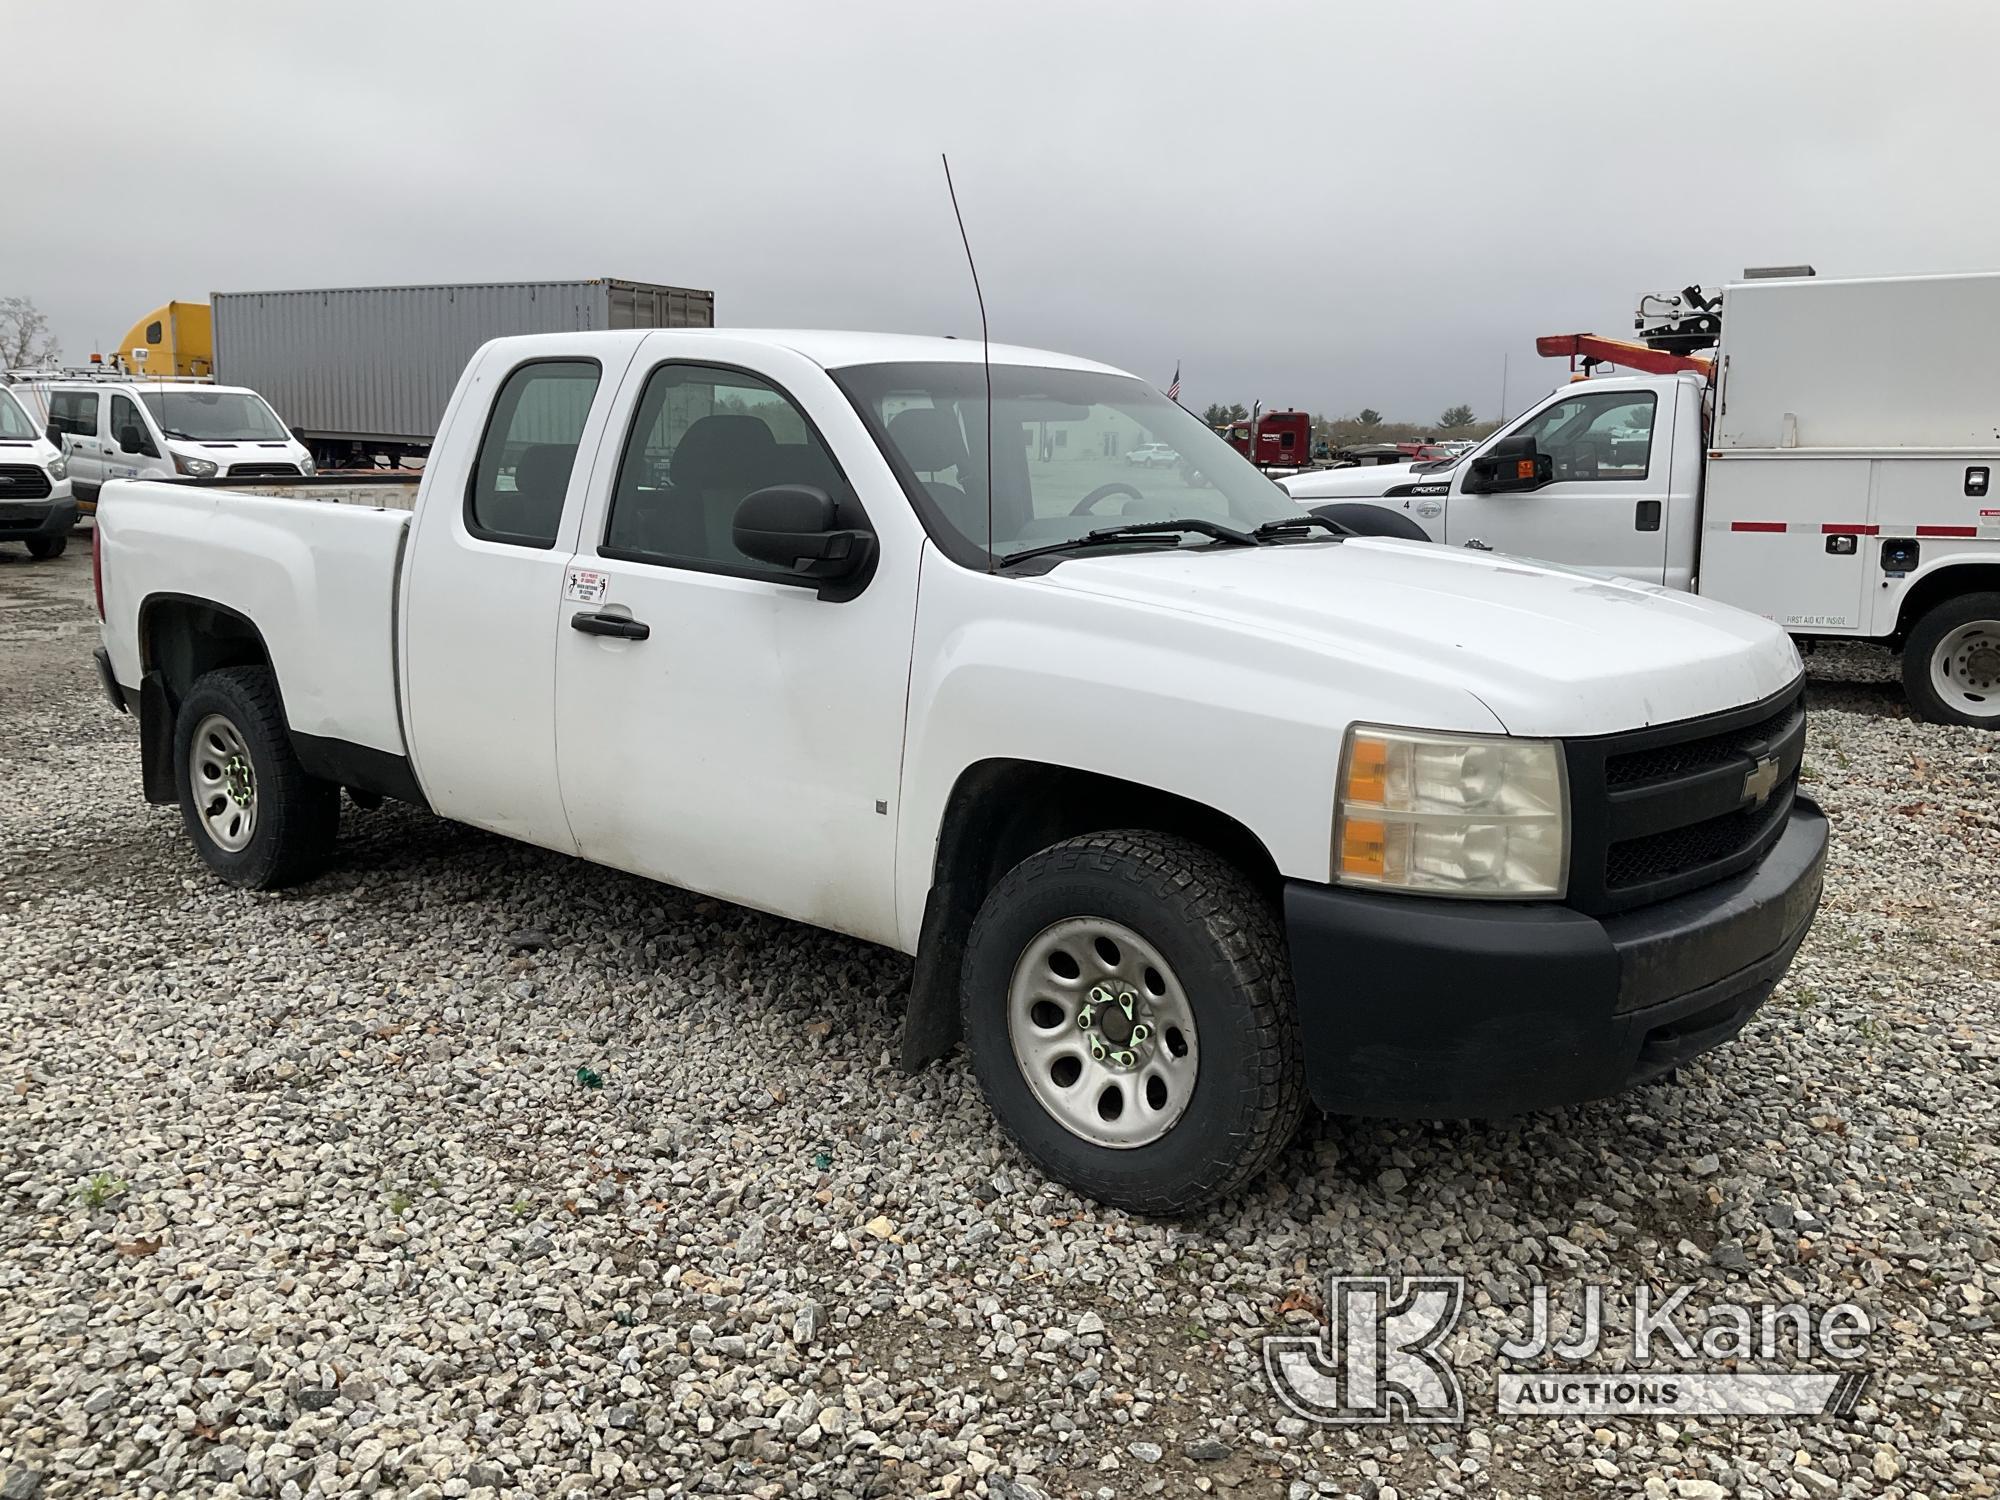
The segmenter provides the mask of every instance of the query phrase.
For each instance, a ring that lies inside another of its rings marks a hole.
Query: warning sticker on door
[[[609,575],[602,571],[573,569],[568,571],[564,598],[572,601],[594,604],[603,602],[608,593]]]

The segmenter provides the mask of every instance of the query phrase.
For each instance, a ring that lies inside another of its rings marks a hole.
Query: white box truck
[[[1672,353],[1575,334],[1539,341],[1543,351],[1649,373],[1590,374],[1560,388],[1455,463],[1414,470],[1337,470],[1281,480],[1296,500],[1360,530],[1540,558],[1701,594],[1765,615],[1805,641],[1849,638],[1900,650],[1910,705],[1924,718],[2000,729],[2000,504],[1991,491],[2000,456],[2000,273],[1885,278],[1744,280],[1723,290],[1720,344],[1712,356]]]

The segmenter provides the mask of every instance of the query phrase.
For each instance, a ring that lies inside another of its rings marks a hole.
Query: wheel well
[[[1922,578],[1909,590],[1900,603],[1894,640],[1899,646],[1923,615],[1948,599],[1968,593],[2000,590],[2000,564],[1952,564]]]
[[[989,760],[967,768],[954,786],[941,826],[904,1027],[901,1061],[911,1070],[948,1053],[959,1038],[960,969],[972,922],[987,895],[1009,869],[1031,854],[1070,837],[1116,829],[1141,829],[1184,836],[1229,860],[1274,902],[1281,898],[1282,878],[1262,841],[1239,821],[1193,800],[1120,779],[1060,766],[1015,760]]]
[[[1024,858],[1065,838],[1114,829],[1136,828],[1185,836],[1230,860],[1262,890],[1275,896],[1283,884],[1274,861],[1260,840],[1242,823],[1198,802],[1129,781],[1075,769],[1018,760],[992,760],[969,767],[955,785],[941,826],[933,878],[936,883],[962,884],[979,903],[1005,873]]]
[[[139,626],[143,673],[158,672],[176,704],[203,673],[226,667],[248,665],[270,665],[270,655],[257,629],[245,616],[211,601],[175,596],[156,596],[142,607]]]

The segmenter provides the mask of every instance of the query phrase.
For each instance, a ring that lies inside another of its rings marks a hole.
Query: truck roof
[[[981,343],[978,339],[859,331],[716,328],[648,329],[507,336],[492,342],[557,350],[576,347],[579,338],[616,344],[642,341],[656,334],[669,334],[676,338],[744,342],[789,349],[828,369],[878,363],[980,363]],[[1112,366],[1057,352],[994,343],[989,353],[994,364],[1090,371],[1120,375],[1131,373]]]

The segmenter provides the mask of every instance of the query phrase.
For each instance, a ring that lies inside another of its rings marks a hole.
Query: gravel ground
[[[907,1079],[891,1063],[907,963],[897,956],[393,809],[348,814],[337,868],[296,893],[247,896],[204,877],[171,811],[140,801],[133,726],[101,703],[91,670],[88,556],[0,566],[0,1496],[1063,1495],[1311,1494],[1991,1495],[2000,1479],[1995,989],[2000,898],[1994,741],[1910,722],[1874,659],[1818,656],[1808,775],[1837,829],[1823,916],[1784,989],[1736,1045],[1622,1100],[1494,1125],[1314,1124],[1250,1195],[1191,1222],[1155,1223],[1104,1210],[1040,1179],[989,1124],[961,1060]],[[1874,1321],[1868,1394],[1851,1418],[1561,1421],[1497,1416],[1491,1349],[1542,1282],[1562,1307],[1589,1281],[1742,1300],[1861,1303]],[[1385,1270],[1463,1273],[1474,1303],[1456,1338],[1471,1417],[1463,1428],[1332,1429],[1291,1418],[1261,1378],[1260,1336],[1315,1328],[1325,1274]]]

